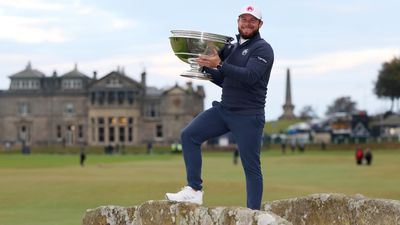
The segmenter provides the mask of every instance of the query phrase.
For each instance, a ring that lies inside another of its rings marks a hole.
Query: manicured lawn
[[[2,154],[0,158],[0,225],[66,225],[79,224],[86,209],[106,205],[118,205],[127,206],[140,204],[148,200],[163,199],[165,192],[176,191],[185,184],[185,176],[184,165],[181,155],[116,155],[110,156],[89,154],[86,166],[82,169],[79,165],[78,155],[33,155],[25,156],[14,154]],[[368,197],[381,198],[400,199],[400,151],[388,150],[374,152],[373,166],[356,166],[352,151],[321,152],[317,151],[282,155],[278,150],[262,152],[264,180],[264,201],[288,198],[316,193],[329,192],[352,194],[360,193]],[[219,153],[205,152],[203,163],[203,175],[206,206],[245,206],[245,187],[243,171],[240,164],[235,166],[232,162],[232,152]]]

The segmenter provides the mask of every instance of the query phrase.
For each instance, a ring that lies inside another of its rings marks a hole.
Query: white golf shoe
[[[201,205],[203,201],[202,202],[203,196],[203,191],[197,190],[199,191],[197,191],[193,189],[189,186],[185,186],[179,192],[175,193],[166,193],[166,199],[169,200],[179,202],[184,202],[195,203]]]

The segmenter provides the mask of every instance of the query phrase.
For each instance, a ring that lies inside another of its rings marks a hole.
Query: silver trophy
[[[203,72],[202,66],[197,64],[196,59],[201,55],[208,55],[212,54],[214,48],[218,51],[227,44],[234,40],[232,37],[210,33],[200,32],[196,31],[182,30],[171,30],[172,35],[170,38],[170,42],[173,50],[176,56],[183,61],[190,64],[191,69],[184,72],[181,76],[197,79],[206,80],[211,80],[210,75]]]

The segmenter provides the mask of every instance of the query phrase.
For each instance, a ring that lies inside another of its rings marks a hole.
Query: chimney
[[[146,96],[146,91],[147,87],[146,84],[147,86],[146,81],[146,72],[144,69],[143,72],[141,74],[141,83],[143,90],[143,95]]]
[[[205,94],[204,87],[200,85],[197,86],[197,91],[196,91],[198,95],[202,97],[203,99],[205,96]]]
[[[187,89],[188,93],[191,93],[189,94],[193,93],[193,88],[192,83],[193,82],[189,81],[185,84],[187,84]]]
[[[91,79],[96,80],[97,80],[97,71],[93,71],[93,78]]]
[[[141,74],[141,83],[143,87],[146,87],[146,71],[144,70]]]

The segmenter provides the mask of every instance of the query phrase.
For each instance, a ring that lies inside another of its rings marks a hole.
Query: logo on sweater
[[[247,54],[249,50],[247,49],[246,49],[242,51],[242,55],[245,56]]]

